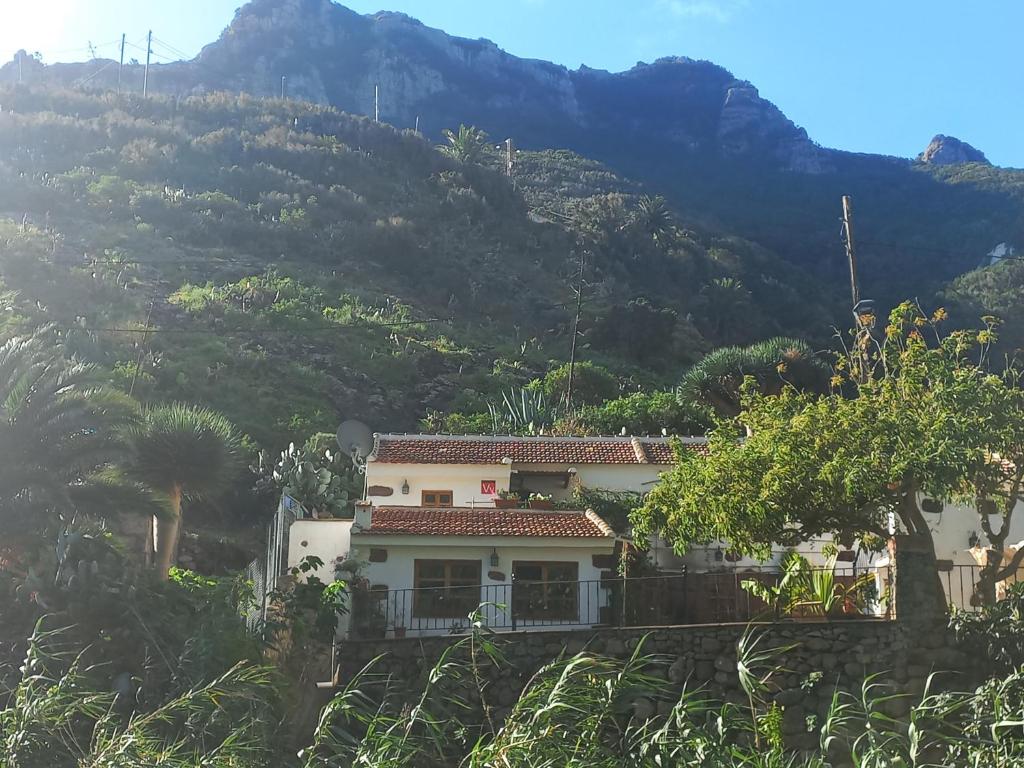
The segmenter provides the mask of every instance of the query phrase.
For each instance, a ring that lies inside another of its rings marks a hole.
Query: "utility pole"
[[[506,170],[507,176],[512,177],[513,173],[515,157],[515,152],[512,138],[508,138],[505,143],[506,145]]]
[[[853,220],[852,201],[849,195],[844,195],[842,199],[844,240],[849,267],[852,307],[852,311],[855,321],[855,336],[854,341],[855,351],[858,362],[856,373],[856,379],[859,384],[864,384],[869,380],[871,373],[871,363],[870,346],[872,339],[872,331],[876,318],[874,301],[870,299],[861,300],[860,296],[856,265],[853,231]]]
[[[125,35],[122,31],[121,36],[121,61],[118,66],[118,94],[121,95],[121,75],[124,71],[125,67]]]
[[[857,281],[852,219],[852,202],[850,196],[844,195],[842,199],[844,236],[846,252],[849,265],[852,307],[856,307],[859,301],[859,289]]]
[[[418,114],[415,119],[415,126],[414,131],[418,136],[419,132],[419,127],[420,117]]]
[[[147,50],[144,74],[143,93],[143,97],[148,96],[148,83],[152,46],[151,48],[152,40],[152,30],[149,30],[147,37]]]
[[[282,100],[286,98],[286,77],[284,74],[281,79],[280,97]]]
[[[574,384],[574,376],[579,323],[582,310],[583,282],[586,252],[585,248],[581,248],[579,268],[576,290],[577,298],[576,310],[573,325],[566,396],[566,410],[571,412]]]
[[[145,328],[142,339],[135,369],[128,393],[129,397],[132,397],[137,380],[140,374],[143,361],[148,345],[149,331],[151,327],[151,320],[156,300],[152,300],[150,304],[146,319]]]
[[[374,105],[374,109],[375,121],[379,123],[379,86],[375,85]]]
[[[23,84],[23,67],[24,51],[18,51],[18,80],[19,84]]]

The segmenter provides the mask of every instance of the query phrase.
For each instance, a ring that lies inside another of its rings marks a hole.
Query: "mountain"
[[[150,90],[179,96],[221,90],[265,97],[286,94],[357,114],[374,115],[374,88],[378,88],[380,120],[439,139],[443,129],[470,123],[526,149],[570,149],[668,196],[693,226],[708,232],[729,233],[760,243],[805,272],[839,290],[847,275],[836,223],[841,195],[854,196],[863,291],[885,302],[939,290],[945,282],[981,264],[996,244],[1024,245],[1024,173],[993,168],[970,146],[944,137],[917,161],[821,148],[752,86],[711,63],[676,56],[614,74],[585,67],[573,71],[552,63],[514,57],[488,41],[453,37],[399,13],[358,14],[329,0],[253,0],[239,9],[224,33],[191,61],[155,65],[149,75]],[[46,67],[30,59],[21,69],[25,81],[113,89],[118,67],[108,60]],[[127,67],[122,88],[136,93],[141,86],[141,66]],[[18,79],[18,69],[9,63],[0,74],[0,81]]]
[[[920,161],[821,149],[751,86],[711,63],[673,57],[616,74],[515,58],[488,42],[451,37],[400,14],[361,15],[325,0],[253,0],[195,60],[152,67],[149,98],[140,98],[142,68],[127,66],[118,96],[115,62],[44,65],[30,58],[0,71],[0,286],[11,305],[0,326],[7,332],[53,322],[73,347],[144,399],[198,399],[228,413],[258,444],[276,446],[352,415],[392,429],[412,428],[434,412],[482,413],[508,389],[544,375],[568,357],[580,260],[586,277],[580,356],[610,369],[620,392],[666,388],[707,349],[785,334],[806,337],[821,348],[848,322],[846,263],[837,222],[839,195],[852,194],[861,292],[885,305],[913,296],[925,303],[950,295],[968,314],[1008,305],[1007,294],[988,289],[1005,273],[981,269],[997,245],[1007,252],[1024,241],[1024,173],[991,166],[948,137]],[[471,122],[492,133],[474,160],[463,162],[437,150],[442,128]],[[510,180],[494,142],[507,135],[520,147]],[[374,85],[380,88],[381,123],[370,119]],[[151,306],[154,334],[142,335]]]
[[[934,137],[924,151],[919,155],[918,160],[923,163],[937,165],[956,165],[970,163],[990,164],[983,152],[956,138],[939,134]]]

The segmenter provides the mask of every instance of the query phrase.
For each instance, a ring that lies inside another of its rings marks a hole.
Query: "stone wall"
[[[794,748],[813,748],[817,736],[807,733],[807,716],[824,716],[836,685],[851,692],[858,691],[867,675],[881,673],[880,682],[891,683],[897,691],[919,695],[932,671],[964,671],[968,665],[942,620],[929,625],[873,620],[793,621],[761,625],[767,635],[759,647],[795,646],[778,659],[787,671],[777,676],[774,700],[784,708],[784,732]],[[663,675],[681,688],[686,680],[703,686],[717,699],[745,704],[736,673],[736,645],[746,625],[717,625],[515,633],[498,635],[508,663],[500,669],[488,669],[489,699],[501,718],[515,702],[528,679],[544,664],[564,653],[573,654],[585,650],[625,659],[645,637],[643,651],[664,656]],[[342,683],[377,655],[386,654],[377,671],[390,673],[395,680],[418,681],[454,637],[345,642],[337,648],[338,679]],[[885,705],[892,717],[906,715],[911,702],[896,698]],[[821,680],[812,686],[807,679],[812,672],[822,672]],[[962,676],[955,683],[964,685]]]

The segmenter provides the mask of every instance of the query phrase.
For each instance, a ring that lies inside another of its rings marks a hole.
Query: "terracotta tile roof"
[[[670,438],[593,437],[510,437],[380,434],[375,436],[375,448],[370,460],[385,463],[437,464],[497,464],[507,457],[517,464],[642,464],[669,465],[675,463]],[[707,454],[707,446],[704,438],[683,438],[684,450]]]
[[[578,538],[608,538],[614,536],[612,529],[593,511],[558,511],[512,510],[458,508],[377,507],[372,510],[370,528],[360,531],[353,531],[353,535],[483,536],[567,537]]]

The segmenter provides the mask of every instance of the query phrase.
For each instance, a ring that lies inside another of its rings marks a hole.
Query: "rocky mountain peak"
[[[990,164],[984,153],[967,143],[955,137],[939,134],[934,137],[924,151],[919,155],[918,160],[924,163],[935,165],[950,165],[966,163],[979,163]]]

